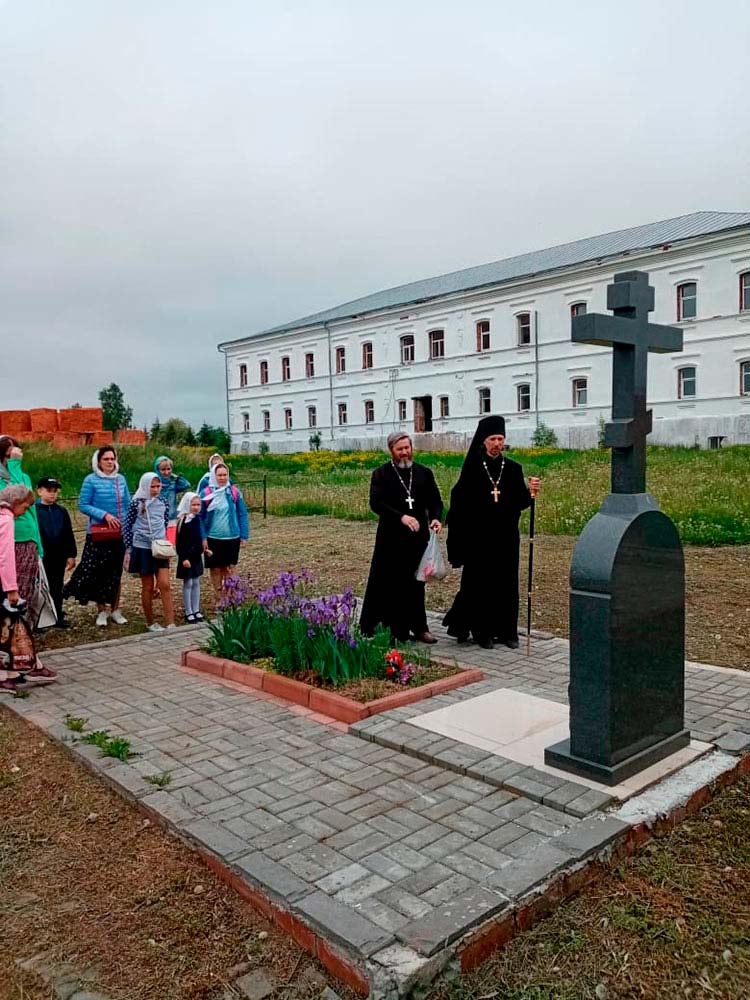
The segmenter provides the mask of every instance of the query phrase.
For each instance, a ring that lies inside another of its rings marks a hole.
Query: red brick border
[[[459,667],[458,673],[418,687],[406,690],[366,703],[360,703],[331,691],[309,685],[291,678],[230,660],[211,656],[203,651],[190,650],[182,652],[181,661],[183,666],[273,695],[344,723],[350,724],[383,712],[420,701],[484,679],[484,673],[481,669]]]

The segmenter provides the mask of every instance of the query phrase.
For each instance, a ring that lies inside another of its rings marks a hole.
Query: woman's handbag
[[[164,560],[173,558],[177,555],[175,548],[167,538],[159,539],[152,538],[151,545],[151,551],[152,555],[155,559]]]
[[[93,543],[118,541],[122,541],[122,526],[112,527],[107,522],[100,524],[89,524],[89,535]],[[119,479],[116,477],[115,482],[116,495],[117,499],[118,520],[122,523],[122,507],[119,483]]]

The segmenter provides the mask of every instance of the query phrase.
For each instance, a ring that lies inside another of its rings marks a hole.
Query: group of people
[[[50,476],[38,480],[36,501],[22,464],[23,452],[15,439],[0,435],[0,691],[12,691],[21,682],[48,683],[56,677],[32,655],[25,658],[26,670],[19,670],[19,633],[28,627],[27,646],[33,628],[53,623],[67,628],[63,604],[66,598],[97,605],[97,626],[128,623],[120,607],[123,570],[140,579],[142,608],[149,632],[176,627],[169,568],[175,561],[187,623],[201,622],[201,577],[207,567],[217,597],[227,576],[232,575],[249,536],[249,516],[240,490],[231,481],[229,468],[217,452],[210,457],[207,471],[193,492],[186,477],[175,473],[169,456],[160,455],[152,470],[144,473],[132,498],[113,446],[100,447],[92,457],[92,471],[83,481],[77,506],[87,518],[86,538],[80,561],[68,512],[58,503],[61,482]],[[505,420],[499,415],[481,419],[451,494],[446,524],[448,561],[462,572],[460,588],[442,623],[461,644],[471,638],[487,650],[499,642],[513,649],[518,647],[519,570],[519,517],[539,491],[540,479],[531,476],[526,483],[521,466],[505,455]],[[425,584],[417,579],[417,569],[431,535],[442,533],[443,502],[431,469],[414,462],[411,436],[403,430],[388,435],[389,460],[371,474],[370,505],[379,519],[371,567],[360,618],[361,632],[371,635],[379,624],[388,628],[396,641],[414,640],[434,644],[425,613]],[[164,625],[154,621],[155,595],[160,596]]]
[[[51,475],[38,480],[36,499],[22,465],[23,453],[18,441],[7,435],[0,439],[0,691],[15,691],[20,683],[54,681],[55,673],[43,667],[35,653],[24,660],[20,650],[33,645],[32,630],[49,626],[68,627],[63,602],[71,598],[83,605],[93,602],[97,607],[96,626],[128,623],[120,607],[123,570],[140,579],[142,607],[148,630],[154,632],[176,627],[169,568],[174,561],[180,582],[187,624],[205,620],[201,610],[201,578],[206,567],[218,596],[225,577],[232,574],[249,536],[249,519],[246,504],[221,455],[214,453],[194,493],[185,477],[175,473],[169,456],[158,456],[152,471],[144,473],[133,496],[120,470],[114,446],[100,447],[92,457],[92,470],[81,486],[77,507],[87,518],[86,536],[80,563],[69,513],[59,502],[61,483]],[[159,592],[165,624],[154,621],[154,597]],[[30,669],[9,669],[29,660],[35,660]]]
[[[505,422],[503,416],[487,416],[480,421],[451,494],[447,520],[447,549],[449,564],[462,570],[460,589],[443,620],[449,634],[463,644],[471,639],[487,650],[499,642],[512,649],[518,648],[520,515],[538,493],[541,483],[536,476],[525,481],[521,465],[505,456]],[[432,532],[442,532],[443,503],[431,469],[414,462],[412,440],[407,432],[395,430],[387,439],[391,459],[372,473],[369,504],[379,518],[372,562],[360,619],[361,630],[371,635],[379,624],[388,627],[396,640],[413,639],[430,644],[437,641],[428,628],[425,607],[425,584],[417,579],[417,570]]]

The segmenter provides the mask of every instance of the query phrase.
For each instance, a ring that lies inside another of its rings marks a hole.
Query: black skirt
[[[80,563],[63,589],[63,599],[73,598],[83,605],[92,602],[99,604],[114,604],[120,589],[125,549],[121,539],[94,543],[89,535],[87,535]]]
[[[220,539],[208,537],[207,541],[208,549],[212,552],[211,556],[205,555],[205,564],[207,568],[224,568],[236,565],[239,557],[240,543],[240,538],[230,539]]]
[[[130,575],[139,576],[154,576],[160,569],[169,569],[169,560],[154,558],[150,549],[142,548],[133,546],[130,550],[130,558],[128,571]]]

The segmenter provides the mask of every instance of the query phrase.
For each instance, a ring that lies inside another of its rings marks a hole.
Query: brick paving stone
[[[525,835],[504,845],[503,851],[515,858],[523,858],[533,851],[548,839],[537,832],[525,832]]]
[[[358,863],[353,863],[343,868],[334,871],[329,875],[325,876],[316,883],[317,888],[329,894],[333,894],[358,882],[370,875],[371,873],[369,869]]]
[[[389,810],[387,815],[393,820],[405,827],[407,831],[417,831],[422,829],[429,824],[429,820],[423,815],[403,806],[398,806]]]
[[[358,903],[382,890],[391,886],[390,882],[378,874],[372,873],[352,885],[342,889],[335,894],[335,898],[342,903],[353,906]]]
[[[372,831],[360,840],[342,849],[342,853],[349,859],[353,861],[360,861],[367,856],[380,850],[390,844],[389,838],[384,834],[379,831]]]
[[[750,751],[750,733],[739,730],[730,730],[720,737],[716,742],[717,748],[730,754],[739,755]]]
[[[430,858],[425,856],[426,852],[418,852],[403,844],[395,843],[388,843],[378,848],[384,856],[396,862],[413,871],[418,871],[427,866],[430,862]]]
[[[615,817],[601,814],[596,814],[582,821],[560,836],[550,841],[551,846],[570,854],[573,858],[581,858],[596,852],[627,831],[628,825]]]
[[[252,883],[266,892],[270,892],[288,903],[295,902],[311,892],[312,888],[308,883],[284,866],[268,858],[260,851],[252,851],[236,860],[234,867]]]
[[[395,934],[397,930],[405,925],[411,918],[401,913],[389,906],[380,898],[369,897],[355,903],[355,909],[363,916],[391,934]]]
[[[392,818],[390,813],[374,816],[368,821],[368,825],[372,828],[386,834],[390,839],[402,841],[410,832],[408,828],[397,822]]]
[[[528,832],[525,828],[513,822],[508,822],[503,825],[479,838],[479,842],[498,850],[504,848],[509,844],[523,836],[527,836]]]
[[[583,794],[567,803],[564,807],[564,811],[574,816],[580,817],[584,817],[597,810],[603,809],[613,801],[612,796],[607,793],[594,789],[588,789]]]
[[[422,898],[427,902],[436,907],[448,902],[460,894],[472,888],[480,887],[463,873],[452,873],[449,877],[429,890],[422,894]]]
[[[361,864],[365,866],[369,870],[378,874],[394,883],[408,876],[411,872],[411,870],[378,850],[361,858]]]
[[[313,846],[319,842],[316,839],[305,833],[299,833],[293,834],[292,828],[287,832],[292,835],[286,839],[272,846],[265,848],[266,855],[274,860],[281,860],[293,854]]]
[[[442,827],[446,834],[420,850],[420,853],[429,859],[438,860],[461,849],[466,845],[471,843],[470,839],[461,833],[454,831],[449,831],[447,827]]]
[[[398,929],[396,937],[419,953],[429,957],[464,933],[471,927],[509,907],[508,899],[502,895],[477,886],[458,896],[438,909]]]
[[[315,882],[336,870],[344,868],[350,863],[348,858],[324,844],[316,843],[297,852],[286,856],[283,860],[283,864],[309,882]]]
[[[293,826],[300,831],[309,835],[315,839],[320,840],[324,840],[336,833],[336,829],[319,820],[318,815],[307,815],[293,821]]]
[[[403,889],[413,895],[421,896],[439,883],[444,881],[453,874],[451,870],[439,862],[433,862],[417,872],[411,873],[396,884],[396,888]]]
[[[404,838],[401,842],[406,846],[418,851],[426,847],[442,837],[448,829],[438,824],[432,824],[415,831]]]
[[[514,796],[511,800],[496,807],[493,811],[496,815],[507,821],[513,821],[529,812],[532,812],[540,807],[535,802],[524,798]]]
[[[513,861],[512,856],[483,843],[468,842],[461,850],[461,853],[469,856],[494,870],[498,869]],[[449,863],[446,857],[445,864]]]
[[[367,956],[385,947],[394,938],[391,934],[347,906],[317,890],[296,904],[299,912],[322,930],[325,935],[333,938]]]
[[[232,832],[208,819],[198,819],[187,824],[184,828],[189,837],[225,861],[230,861],[238,857],[247,851],[247,844]]]
[[[563,869],[571,863],[569,855],[545,842],[524,858],[518,859],[513,863],[498,869],[489,875],[486,884],[500,890],[509,897],[516,898],[522,896]]]
[[[567,781],[562,785],[550,791],[544,795],[542,800],[543,804],[559,810],[563,810],[565,805],[577,798],[582,794],[582,786],[573,782]]]
[[[486,885],[488,875],[492,873],[494,869],[480,861],[463,852],[457,852],[443,857],[442,863],[457,873],[462,874],[481,885]]]
[[[411,920],[420,918],[433,911],[431,905],[418,897],[401,890],[392,887],[383,890],[374,898],[376,898]]]

